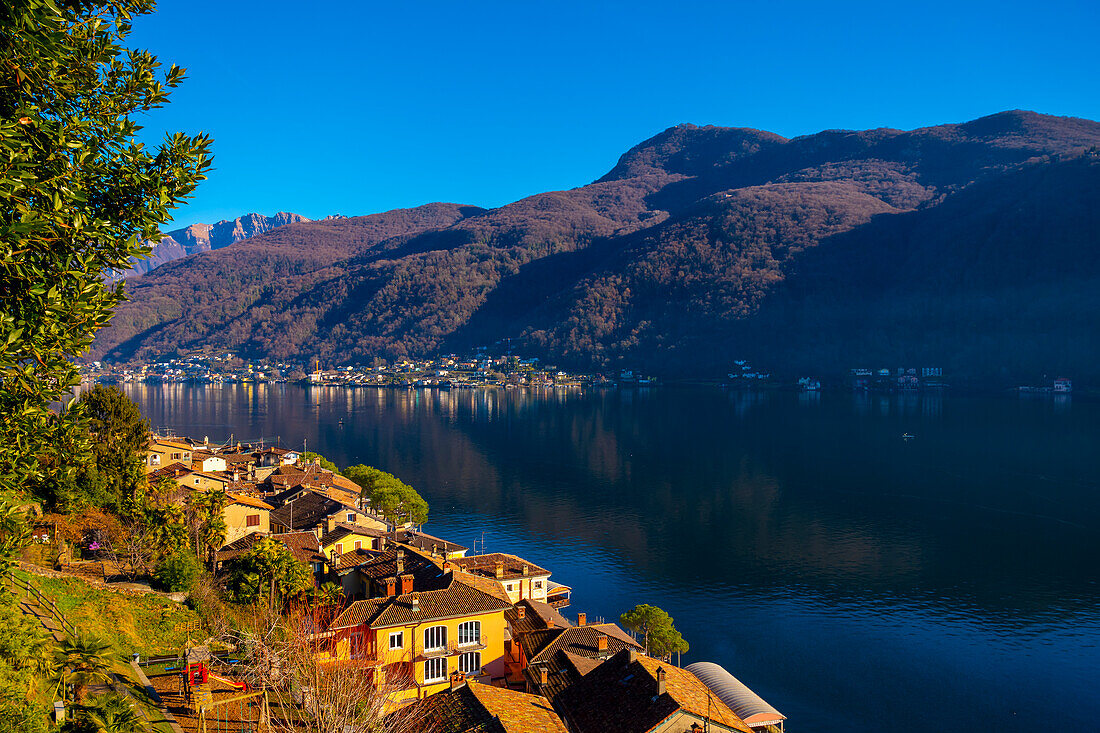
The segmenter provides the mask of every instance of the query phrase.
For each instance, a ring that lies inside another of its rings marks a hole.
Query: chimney
[[[385,551],[386,547],[386,539],[384,535],[383,535],[378,538],[378,547],[379,551]]]
[[[523,576],[528,576],[529,574],[529,566],[525,563],[522,567],[522,572]]]
[[[577,619],[577,624],[580,628],[586,626],[586,612],[579,612]]]
[[[316,536],[319,541],[323,534],[322,527],[319,525],[314,527],[313,531]]]
[[[420,610],[419,596],[414,594],[411,599],[412,609],[415,612]]]
[[[597,638],[597,651],[601,653],[607,652],[608,648],[608,638],[605,634],[600,634]]]
[[[410,574],[400,575],[401,594],[403,595],[408,594],[413,592],[414,576]]]
[[[657,697],[665,694],[666,689],[665,678],[666,674],[663,667],[659,667],[656,672],[657,688]]]
[[[457,670],[450,675],[450,689],[453,691],[465,686],[465,674]]]
[[[335,515],[327,518],[326,523],[327,531],[331,532],[335,529],[336,521]]]
[[[392,597],[396,595],[396,591],[397,581],[396,577],[388,577],[384,580],[386,591],[385,593],[386,597]]]
[[[404,561],[403,556],[399,550],[399,552],[396,561],[396,571],[399,575],[404,573]]]
[[[543,686],[548,685],[548,669],[544,666],[540,666],[538,674],[539,684]]]
[[[503,562],[498,561],[495,566],[495,578],[499,579],[503,578],[504,574],[504,566]]]
[[[521,605],[516,606],[517,614],[517,619],[525,619],[525,606]]]
[[[434,558],[438,553],[438,547],[436,543],[432,543],[432,549],[431,554]]]
[[[628,663],[633,663],[637,661],[638,657],[638,653],[636,649],[630,646],[628,653]]]

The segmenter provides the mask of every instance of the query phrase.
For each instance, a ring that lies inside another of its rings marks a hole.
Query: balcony
[[[459,643],[453,640],[449,641],[445,646],[438,647],[422,648],[418,651],[417,657],[422,660],[446,656],[451,656],[468,652],[485,650],[487,647],[487,636],[481,636],[473,640],[466,641]]]
[[[446,656],[448,656],[454,653],[457,645],[453,642],[449,642],[446,646],[429,648],[422,648],[419,655],[418,655],[420,659],[428,659]]]
[[[461,642],[458,644],[456,649],[458,653],[483,650],[487,648],[487,636],[480,636],[478,639]]]

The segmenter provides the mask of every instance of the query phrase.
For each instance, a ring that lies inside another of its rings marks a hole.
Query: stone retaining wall
[[[154,590],[149,585],[142,583],[109,583],[103,580],[76,573],[57,571],[21,561],[17,564],[21,570],[38,576],[52,578],[66,578],[80,580],[94,587],[130,595],[157,595],[176,602],[184,602],[188,596],[186,592],[174,593],[167,593]]]

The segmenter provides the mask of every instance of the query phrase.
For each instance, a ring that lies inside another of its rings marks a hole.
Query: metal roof
[[[760,697],[720,665],[710,662],[695,662],[684,668],[693,673],[747,724],[751,727],[780,724],[786,718]]]

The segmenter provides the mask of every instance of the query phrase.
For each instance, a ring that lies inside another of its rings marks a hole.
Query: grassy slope
[[[125,659],[135,652],[145,655],[176,654],[188,639],[188,632],[177,626],[199,620],[199,616],[187,607],[158,595],[130,595],[94,587],[87,583],[73,578],[47,578],[16,571],[19,576],[37,586],[44,596],[53,601],[59,610],[76,629],[99,635],[113,642]]]

